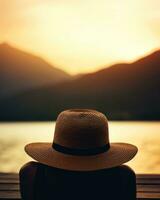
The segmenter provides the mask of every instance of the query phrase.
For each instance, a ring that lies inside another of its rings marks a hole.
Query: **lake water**
[[[137,146],[139,150],[137,156],[131,161],[127,163],[130,166],[138,173],[160,173],[160,122],[115,122],[111,121],[110,123],[109,121],[110,139],[111,142],[126,142],[131,143]],[[52,142],[55,125],[55,123],[51,122],[36,122],[30,123],[1,123],[0,126],[0,172],[18,172],[20,168],[23,164],[32,159],[24,153],[24,148],[25,144],[32,142],[42,142],[40,141],[48,142]]]

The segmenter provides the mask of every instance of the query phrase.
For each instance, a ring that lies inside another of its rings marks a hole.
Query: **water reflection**
[[[160,173],[160,138],[160,122],[109,122],[110,138],[110,142],[126,142],[134,144],[138,146],[139,151],[136,157],[131,161],[127,164],[135,169],[136,173]],[[30,142],[52,142],[55,125],[55,123],[51,122],[40,122],[36,123],[1,123],[0,126],[0,171],[7,172],[18,172],[20,167],[28,161],[32,159],[24,153],[24,145]]]

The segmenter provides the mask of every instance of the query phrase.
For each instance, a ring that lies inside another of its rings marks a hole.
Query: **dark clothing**
[[[20,184],[22,199],[25,200],[63,200],[102,200],[136,200],[136,179],[135,174],[132,169],[124,165],[109,169],[100,170],[87,172],[80,172],[58,169],[34,162],[30,162],[21,168],[20,173]]]

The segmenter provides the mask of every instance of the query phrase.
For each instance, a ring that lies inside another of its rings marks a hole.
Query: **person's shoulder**
[[[36,173],[37,169],[39,165],[39,163],[37,162],[31,161],[29,162],[28,162],[22,166],[19,172],[19,175],[22,176],[24,175],[25,176]]]
[[[125,172],[126,172],[130,173],[135,174],[134,170],[130,167],[127,165],[123,165],[119,166],[119,169]]]
[[[136,177],[136,175],[133,169],[127,165],[120,165],[122,166],[118,166],[117,169],[117,171],[118,169],[120,173],[124,176],[124,175],[132,177]]]
[[[26,171],[37,168],[39,164],[40,163],[33,161],[31,161],[26,163],[21,167],[20,171]]]

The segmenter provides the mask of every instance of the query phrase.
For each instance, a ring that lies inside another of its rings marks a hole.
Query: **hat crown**
[[[95,148],[103,146],[109,143],[108,124],[107,119],[104,114],[101,113],[95,110],[83,109],[73,109],[71,110],[67,110],[60,113],[57,119],[56,124],[54,138],[53,142],[62,146],[72,148],[84,149]]]

